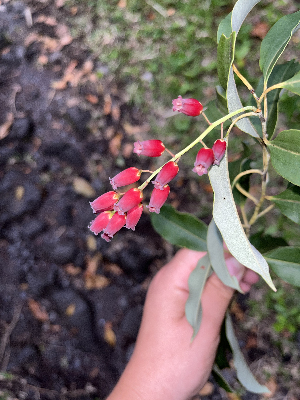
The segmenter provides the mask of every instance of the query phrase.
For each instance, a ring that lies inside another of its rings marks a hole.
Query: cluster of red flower
[[[101,237],[109,242],[118,231],[123,227],[134,230],[140,218],[143,211],[143,206],[141,202],[143,199],[143,194],[141,188],[131,188],[124,194],[117,193],[116,190],[120,187],[132,184],[139,181],[142,171],[134,167],[125,169],[110,180],[113,190],[102,195],[90,203],[94,213],[100,213],[90,224],[89,229],[96,235],[103,231]],[[160,209],[167,199],[170,191],[169,182],[177,175],[179,168],[175,161],[169,161],[161,168],[153,182],[154,186],[148,207],[149,211],[159,214]],[[205,148],[201,148],[197,155],[193,171],[200,176],[207,173],[209,167],[214,164],[219,165],[220,161],[224,155],[226,147],[226,142],[222,140],[217,140],[211,149]],[[147,140],[145,141],[139,141],[134,143],[134,153],[151,157],[160,157],[165,150],[165,147],[161,140]],[[200,102],[194,99],[183,99],[180,95],[177,100],[173,100],[173,110],[178,111],[191,116],[197,116],[202,112],[203,108]]]

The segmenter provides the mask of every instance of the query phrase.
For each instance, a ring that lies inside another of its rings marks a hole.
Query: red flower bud
[[[128,185],[136,182],[139,180],[141,175],[141,171],[134,167],[130,167],[121,172],[114,177],[113,178],[109,178],[112,186],[114,190],[115,190],[119,187]]]
[[[118,212],[121,215],[123,215],[128,211],[137,205],[142,201],[143,197],[142,191],[137,188],[133,188],[129,190],[128,190],[118,202],[118,203],[114,205],[114,210]]]
[[[96,199],[92,202],[90,202],[90,204],[92,208],[94,213],[100,212],[108,210],[112,210],[115,203],[119,200],[119,196],[116,192],[112,191],[108,191],[110,192],[105,193]]]
[[[109,222],[112,216],[112,213],[109,211],[105,211],[101,213],[90,223],[89,229],[96,235],[97,235],[104,229],[105,229]]]
[[[213,165],[219,165],[220,163],[220,162],[224,156],[226,148],[226,141],[219,139],[217,140],[216,140],[212,148],[214,155],[214,160],[215,158]]]
[[[167,184],[162,190],[154,188],[151,195],[150,201],[148,206],[145,207],[149,208],[149,212],[154,212],[158,214],[160,213],[160,209],[167,199],[168,196],[170,191],[170,188]]]
[[[198,153],[196,157],[196,160],[194,164],[193,172],[195,172],[200,176],[204,175],[202,174],[207,174],[208,170],[209,167],[213,164],[214,160],[214,154],[212,150],[212,149],[205,148],[201,148]]]
[[[172,100],[173,107],[173,111],[177,111],[185,114],[189,116],[198,116],[202,112],[203,108],[202,104],[197,100],[192,98],[187,99],[183,99],[181,95],[177,97],[179,98]]]
[[[101,236],[104,239],[108,242],[110,242],[113,237],[113,235],[121,229],[125,224],[126,220],[126,216],[115,213],[110,220],[108,224],[104,230]]]
[[[174,161],[170,161],[162,167],[161,171],[158,174],[154,182],[153,180],[152,182],[157,190],[158,189],[163,190],[165,185],[171,181],[177,174],[179,170],[178,166]]]
[[[127,229],[131,229],[134,231],[137,224],[142,214],[143,210],[143,206],[144,205],[140,204],[131,209],[127,212],[126,223],[126,227]]]
[[[161,140],[147,140],[145,141],[139,141],[134,143],[134,148],[133,152],[139,155],[143,155],[151,157],[157,157],[161,156],[165,149],[165,147]]]

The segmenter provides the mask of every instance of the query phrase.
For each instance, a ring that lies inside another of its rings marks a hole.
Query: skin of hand
[[[143,317],[134,352],[117,385],[107,400],[187,400],[199,392],[206,382],[210,374],[218,345],[220,329],[225,313],[233,294],[234,290],[224,285],[214,273],[209,278],[205,286],[202,296],[202,322],[198,333],[192,342],[193,331],[185,316],[185,304],[189,294],[188,287],[188,278],[198,261],[205,253],[182,249],[176,254],[174,258],[157,273],[149,287],[145,304]],[[243,291],[247,292],[253,283],[257,282],[258,276],[252,271],[242,266],[231,256],[227,254],[226,262],[230,274],[236,276]]]

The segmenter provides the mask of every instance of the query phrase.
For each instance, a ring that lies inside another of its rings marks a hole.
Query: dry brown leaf
[[[110,285],[110,280],[106,277],[102,275],[96,275],[94,276],[86,276],[85,279],[85,288],[89,290],[94,289],[102,289]]]
[[[57,8],[60,8],[64,6],[66,0],[55,0],[55,4]]]
[[[127,0],[120,0],[118,4],[118,7],[121,8],[121,9],[126,8],[127,4]]]
[[[104,339],[107,343],[113,347],[116,345],[116,336],[112,328],[112,323],[110,322],[106,322],[104,328]]]
[[[267,399],[273,398],[273,397],[275,394],[277,389],[277,385],[276,381],[274,377],[271,377],[267,383],[265,385],[270,391],[270,393],[267,393],[262,396]]]
[[[175,14],[176,10],[173,8],[169,8],[167,11],[167,15],[169,16],[173,16]]]
[[[268,24],[265,22],[260,22],[255,25],[251,32],[251,36],[261,38],[259,39],[263,39],[266,35],[268,32],[270,28]]]
[[[88,181],[87,181],[83,178],[79,177],[75,177],[73,181],[73,185],[74,191],[78,194],[82,195],[87,198],[90,198],[95,197],[96,193],[94,189]]]
[[[50,26],[56,26],[57,24],[57,19],[56,21],[55,17],[43,15],[40,15],[36,18],[35,23],[43,23]]]
[[[121,114],[119,106],[114,106],[111,111],[112,117],[114,121],[119,121],[120,119],[120,114]]]
[[[105,115],[107,115],[111,113],[112,102],[111,97],[109,94],[106,94],[104,97],[104,106],[103,111]]]
[[[87,262],[87,267],[85,272],[85,276],[95,276],[98,268],[99,263],[102,259],[102,255],[99,253],[98,253],[92,257],[88,257]]]
[[[25,190],[23,186],[17,186],[15,190],[15,196],[16,200],[20,201],[23,197],[24,196]]]
[[[123,275],[123,272],[121,268],[116,264],[106,264],[104,268],[105,271],[108,272],[109,272],[117,276],[121,275],[122,273]]]
[[[211,382],[207,382],[201,390],[200,389],[199,395],[202,396],[207,396],[213,393],[214,387],[214,386]]]
[[[0,140],[5,138],[9,133],[9,130],[14,120],[14,116],[13,113],[9,112],[7,115],[6,121],[0,126]]]
[[[130,158],[132,156],[133,150],[133,145],[131,143],[127,143],[123,146],[122,150],[122,154],[124,158]]]
[[[93,251],[95,251],[97,248],[97,243],[96,239],[94,235],[88,235],[86,241],[87,246],[88,250]]]
[[[67,274],[68,274],[72,276],[74,276],[79,275],[82,271],[83,270],[79,267],[76,267],[72,264],[67,264],[64,268]]]
[[[28,301],[28,306],[31,312],[36,319],[42,322],[45,322],[49,320],[49,317],[47,312],[41,308],[41,307],[38,302],[33,299],[29,298]]]
[[[123,137],[122,133],[119,132],[112,138],[109,144],[109,149],[113,156],[116,157],[118,156],[121,145],[121,142]]]
[[[73,38],[70,33],[69,28],[68,29],[67,25],[61,24],[59,24],[56,29],[56,34],[59,38],[60,46],[61,46],[59,50],[63,47],[70,44],[73,40]]]
[[[237,320],[241,321],[244,320],[245,316],[244,312],[243,312],[238,303],[234,300],[233,301],[230,307],[230,311],[233,313]]]
[[[135,126],[125,122],[123,126],[126,133],[126,134],[131,135],[135,135],[135,136],[139,135],[143,133],[147,133],[150,129],[150,125],[149,124],[145,124],[140,126]]]
[[[65,313],[67,316],[71,316],[74,315],[76,309],[76,305],[72,303],[73,304],[71,304],[66,308]]]
[[[87,94],[85,97],[85,98],[89,103],[94,104],[94,105],[99,103],[99,100],[97,96],[92,94]]]

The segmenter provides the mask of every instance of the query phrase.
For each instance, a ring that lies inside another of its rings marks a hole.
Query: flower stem
[[[208,134],[210,132],[216,127],[221,124],[225,122],[229,119],[243,112],[250,111],[254,112],[257,110],[256,107],[251,106],[247,106],[232,112],[225,116],[212,123],[211,124],[202,134],[186,147],[174,156],[171,160],[167,161],[167,162],[171,161],[175,161],[204,139]],[[166,163],[165,163],[151,174],[145,182],[137,189],[142,190],[148,185],[148,184],[158,173]]]

